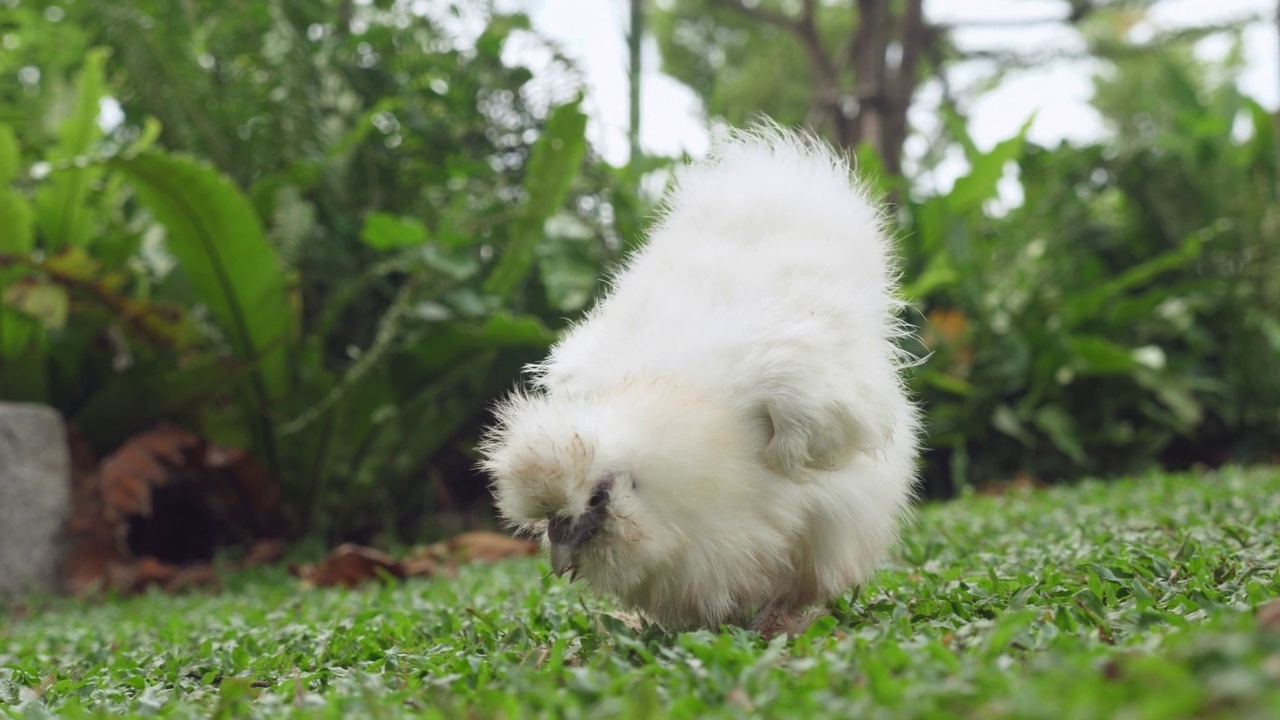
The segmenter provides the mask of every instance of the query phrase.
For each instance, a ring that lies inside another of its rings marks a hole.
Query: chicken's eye
[[[609,492],[609,486],[601,483],[593,492],[589,501],[589,507],[594,508],[598,508],[605,504],[608,498]]]

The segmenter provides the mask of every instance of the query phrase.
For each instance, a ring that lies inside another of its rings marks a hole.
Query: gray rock
[[[0,597],[17,595],[28,591],[53,588],[56,577],[56,566],[60,559],[63,525],[70,511],[71,498],[70,458],[63,420],[57,411],[45,405],[0,402]]]

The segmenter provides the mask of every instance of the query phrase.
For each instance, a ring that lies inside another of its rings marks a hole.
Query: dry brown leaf
[[[491,532],[478,531],[463,533],[447,540],[432,544],[402,559],[396,559],[385,553],[371,548],[350,543],[338,547],[322,562],[317,565],[291,566],[290,572],[302,579],[304,586],[326,586],[341,585],[349,587],[378,577],[380,569],[398,578],[432,576],[455,577],[458,563],[495,561],[501,559],[533,555],[539,551],[538,543]]]
[[[108,513],[121,517],[136,515],[150,516],[152,512],[152,488],[168,484],[171,470],[186,464],[186,454],[200,446],[200,439],[193,434],[177,428],[159,428],[134,436],[118,450],[102,462],[100,470],[100,493]]]
[[[108,567],[107,576],[110,586],[119,592],[140,592],[153,585],[157,586],[167,592],[177,592],[197,586],[220,586],[220,579],[210,564],[202,563],[186,566],[182,566],[162,561],[154,557],[149,556],[128,562],[113,563]]]
[[[278,488],[267,472],[245,452],[208,445],[201,437],[178,428],[158,428],[135,435],[92,471],[83,471],[73,491],[73,509],[66,526],[70,546],[61,568],[64,590],[80,595],[107,588],[128,594],[154,585],[168,591],[219,583],[209,562],[218,546],[238,545],[249,540],[266,541],[253,547],[246,559],[257,563],[279,558],[284,552],[283,536],[293,528]]]
[[[460,534],[448,542],[449,546],[455,553],[461,552],[468,562],[490,562],[504,559],[537,555],[540,550],[539,544],[531,540],[517,538],[493,532],[479,531]]]
[[[217,589],[221,589],[221,578],[210,563],[198,563],[193,565],[182,567],[179,572],[162,586],[165,591],[171,593],[181,592],[191,588],[206,587]]]
[[[252,545],[240,562],[241,568],[247,568],[274,563],[283,557],[287,549],[287,545],[283,540],[275,539],[264,539],[256,542]]]
[[[128,566],[126,570],[122,575],[122,581],[127,576],[128,583],[132,589],[141,589],[150,584],[163,585],[173,580],[181,570],[177,565],[161,561],[151,556],[147,556]]]
[[[352,587],[366,581],[379,577],[379,570],[398,578],[404,578],[406,573],[403,564],[382,551],[351,543],[345,543],[337,548],[319,565],[307,565],[291,568],[292,572],[299,577],[308,585],[326,587],[340,585],[346,587]]]
[[[625,626],[634,631],[639,632],[644,630],[645,626],[645,621],[639,614],[631,612],[620,612],[608,612],[604,614],[620,621]]]
[[[537,542],[488,531],[474,531],[462,533],[450,539],[433,544],[414,554],[415,558],[430,557],[442,562],[489,562],[509,558],[536,555],[540,549]]]
[[[431,576],[439,574],[443,574],[449,578],[453,575],[451,566],[442,566],[434,557],[412,556],[402,562],[406,577],[414,577]]]

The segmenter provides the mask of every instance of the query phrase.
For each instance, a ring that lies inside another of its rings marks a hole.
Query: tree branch
[[[839,103],[839,80],[835,66],[822,44],[816,25],[816,0],[804,0],[802,16],[794,22],[792,29],[803,45],[811,63],[820,95],[826,96],[826,101]]]
[[[900,63],[886,77],[883,140],[883,158],[888,171],[897,175],[901,169],[901,150],[909,130],[908,113],[918,83],[919,68],[922,55],[934,44],[930,29],[926,24],[923,12],[923,0],[906,0],[898,40],[902,53]]]
[[[854,131],[846,138],[840,138],[841,143],[851,147],[868,140],[882,158],[886,157],[884,142],[884,124],[886,108],[886,55],[891,27],[887,0],[857,0],[858,12],[858,26],[854,41],[855,60],[854,65],[856,89],[855,93],[859,106]]]

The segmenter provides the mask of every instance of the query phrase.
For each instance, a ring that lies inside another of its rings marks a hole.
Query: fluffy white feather
[[[500,513],[509,521],[548,536],[554,566],[669,627],[714,626],[724,622],[749,622],[762,629],[785,625],[795,614],[867,581],[892,544],[912,501],[919,418],[901,383],[895,272],[880,213],[843,161],[817,140],[762,124],[720,140],[707,160],[682,170],[650,239],[617,275],[607,296],[553,348],[545,362],[531,368],[531,386],[506,398],[482,447]]]

